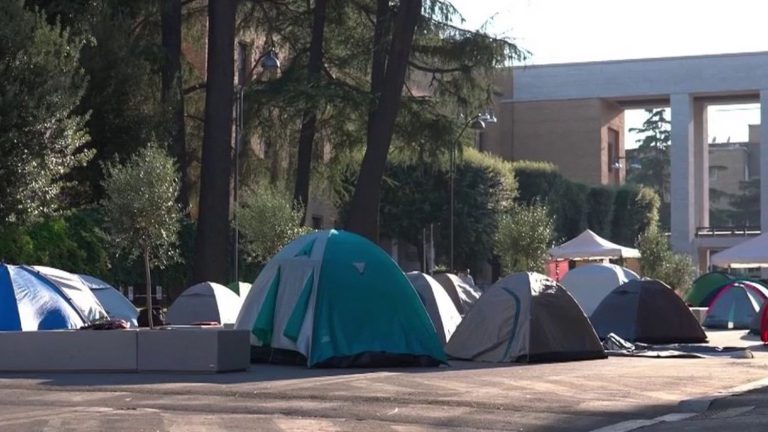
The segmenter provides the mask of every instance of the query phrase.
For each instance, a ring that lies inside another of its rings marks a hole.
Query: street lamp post
[[[246,81],[246,77],[239,77],[240,84],[236,87],[235,114],[235,133],[234,156],[233,199],[233,226],[234,230],[233,243],[234,254],[233,261],[234,284],[239,282],[239,231],[238,224],[237,209],[239,194],[239,156],[242,148],[242,144],[244,119],[244,92]],[[261,65],[262,69],[270,75],[280,69],[280,63],[274,49],[268,49],[255,63]]]
[[[454,263],[454,224],[455,202],[455,183],[456,147],[467,128],[469,128],[477,131],[485,129],[487,123],[497,123],[495,116],[491,113],[484,113],[475,115],[466,121],[456,138],[451,145],[450,154],[449,172],[450,184],[449,224],[450,228],[449,239],[449,268],[451,272],[455,272]]]

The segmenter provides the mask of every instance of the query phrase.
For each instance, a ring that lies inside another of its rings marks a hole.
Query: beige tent
[[[745,241],[711,256],[711,264],[720,267],[740,268],[763,267],[768,267],[768,232]]]
[[[234,324],[242,305],[242,299],[230,289],[222,285],[211,282],[204,282],[186,289],[173,303],[169,308],[166,317],[167,323],[178,325],[186,325],[203,322],[217,322],[221,324]]]
[[[583,259],[601,259],[640,258],[640,252],[636,249],[623,246],[613,243],[599,236],[590,230],[586,230],[582,234],[559,246],[550,249],[549,253],[553,258],[558,259],[578,260]]]
[[[476,288],[470,286],[464,282],[456,275],[448,273],[433,274],[434,278],[446,291],[461,315],[466,314],[482,293]]]
[[[463,319],[446,347],[446,353],[454,358],[487,362],[526,362],[579,360],[605,358],[604,350],[589,321],[579,306],[564,288],[548,277],[535,273],[516,273],[501,279],[488,289]]]

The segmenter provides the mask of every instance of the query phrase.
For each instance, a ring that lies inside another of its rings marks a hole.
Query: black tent
[[[706,342],[707,338],[699,323],[682,300],[671,288],[657,280],[644,279],[630,281],[614,289],[596,308],[590,319],[599,337],[603,340],[608,334],[613,333],[628,341],[656,344],[673,343],[695,343]]]

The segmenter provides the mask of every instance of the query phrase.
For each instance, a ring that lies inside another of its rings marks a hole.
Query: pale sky
[[[768,34],[765,24],[768,13],[768,0],[497,0],[451,0],[467,20],[463,27],[475,29],[491,19],[488,30],[492,34],[510,37],[522,48],[530,52],[532,56],[522,64],[541,64],[745,52],[768,51]],[[759,123],[759,105],[723,106],[709,107],[709,142],[715,136],[718,142],[725,142],[729,136],[732,142],[746,141],[749,124]],[[626,119],[627,127],[637,127],[644,118],[644,113],[627,111]],[[635,137],[627,135],[626,142],[628,147],[634,146]]]

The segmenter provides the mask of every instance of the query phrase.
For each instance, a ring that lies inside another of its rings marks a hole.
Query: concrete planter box
[[[249,332],[245,330],[235,330],[218,327],[212,328],[185,327],[153,330],[127,330],[81,331],[72,330],[52,331],[0,332],[0,372],[65,372],[96,371],[133,373],[158,371],[167,372],[198,372],[211,373],[246,370],[250,364],[250,351]]]
[[[157,330],[142,330],[138,332],[138,371],[191,372],[225,372],[246,370],[250,365],[250,349],[249,332],[245,330],[226,329],[219,327],[171,327]]]
[[[137,371],[137,340],[135,331],[127,330],[95,331],[75,331],[64,330],[60,331],[0,332],[0,371]]]

